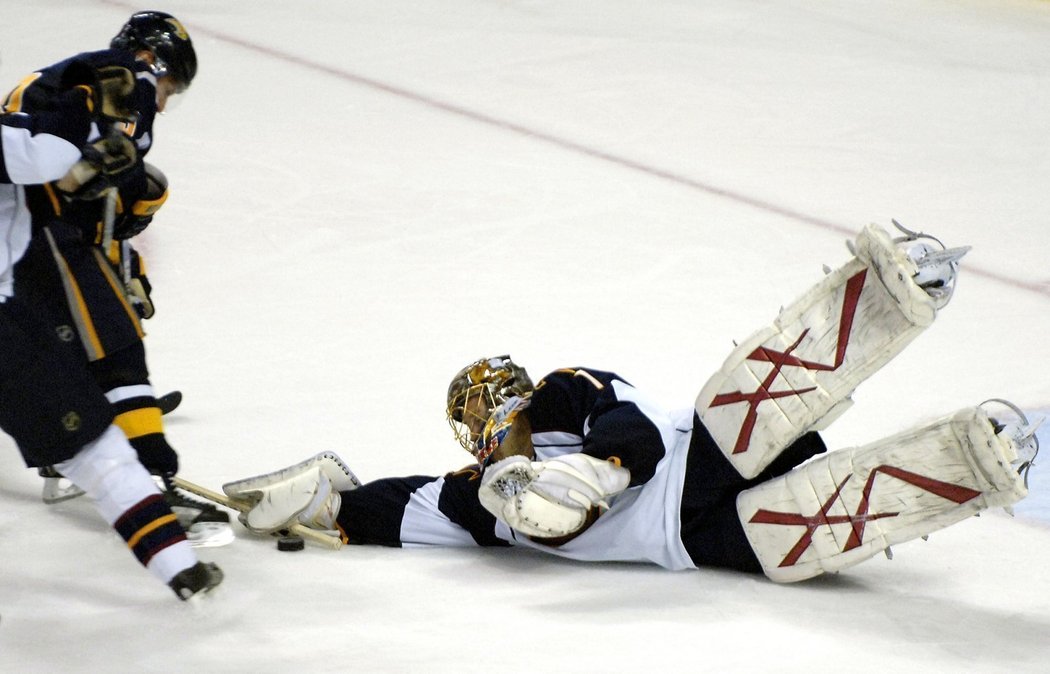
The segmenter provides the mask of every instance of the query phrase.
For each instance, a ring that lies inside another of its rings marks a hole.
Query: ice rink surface
[[[672,408],[686,408],[732,347],[821,277],[821,267],[846,261],[845,239],[871,221],[928,229],[950,245],[971,244],[956,296],[928,332],[856,392],[856,405],[824,435],[833,449],[862,444],[987,398],[1007,397],[1031,412],[1050,413],[1050,199],[1050,2],[1034,0],[774,0],[482,0],[321,2],[175,0],[161,6],[187,23],[201,61],[199,76],[177,108],[158,120],[152,161],[169,175],[172,196],[140,243],[149,263],[158,315],[147,323],[152,378],[159,393],[180,388],[186,399],[167,424],[187,478],[212,487],[334,449],[364,478],[447,472],[471,460],[453,442],[442,412],[447,381],[465,362],[507,351],[536,377],[563,365],[613,369]],[[5,438],[0,455],[0,670],[14,672],[658,672],[1050,672],[1050,473],[1038,466],[1015,518],[992,511],[836,575],[789,586],[723,571],[671,572],[643,566],[578,564],[512,550],[343,549],[280,553],[271,541],[242,537],[228,547],[201,551],[228,574],[220,591],[197,609],[180,604],[136,563],[86,502],[42,505],[39,480]],[[137,5],[107,0],[0,0],[0,83],[6,91],[30,72],[79,51],[102,48]]]

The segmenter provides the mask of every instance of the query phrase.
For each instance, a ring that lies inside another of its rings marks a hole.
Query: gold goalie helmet
[[[524,368],[514,363],[508,354],[496,357],[480,359],[465,367],[456,374],[448,389],[446,415],[458,443],[473,455],[477,456],[476,444],[493,410],[515,396],[526,396],[534,389],[534,385]]]

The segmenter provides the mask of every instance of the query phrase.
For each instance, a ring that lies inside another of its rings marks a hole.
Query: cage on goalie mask
[[[483,429],[474,444],[473,453],[481,469],[485,469],[497,451],[503,446],[503,452],[500,458],[516,454],[525,454],[522,437],[528,437],[528,421],[518,421],[518,414],[530,405],[531,393],[522,396],[511,396],[494,410],[486,422]],[[527,447],[531,448],[530,440]]]
[[[446,416],[458,443],[473,455],[477,455],[476,444],[492,411],[514,396],[525,396],[533,390],[534,386],[525,369],[514,363],[507,354],[497,357],[480,359],[465,367],[456,374],[449,386],[447,396]]]

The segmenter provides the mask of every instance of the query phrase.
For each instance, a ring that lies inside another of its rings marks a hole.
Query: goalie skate
[[[222,488],[228,497],[250,504],[250,508],[239,516],[239,520],[252,532],[265,534],[281,530],[296,522],[304,511],[324,510],[330,496],[357,488],[361,483],[346,464],[333,452],[324,452],[292,466],[266,474],[224,484]],[[329,512],[330,519],[334,519],[334,513]]]
[[[951,295],[958,258],[968,249],[953,249],[949,255],[932,254],[925,248],[913,247],[911,254],[921,262],[928,273],[919,277],[919,264],[900,246],[922,235],[906,231],[904,239],[893,241],[883,229],[873,224],[862,230],[851,249],[856,257],[837,270],[829,271],[825,278],[792,304],[782,310],[772,325],[752,335],[734,350],[719,371],[708,380],[696,400],[696,411],[720,448],[739,473],[748,479],[757,476],[782,450],[807,431],[823,429],[851,405],[850,395],[860,383],[886,364],[931,323]],[[930,288],[920,287],[917,278]]]
[[[748,539],[767,576],[777,582],[793,582],[852,566],[895,544],[921,537],[995,506],[1008,507],[1028,494],[1017,464],[1019,453],[1026,451],[1019,434],[991,419],[982,407],[961,410],[930,425],[899,434],[864,447],[833,452],[773,480],[742,492],[737,499],[737,510]]]

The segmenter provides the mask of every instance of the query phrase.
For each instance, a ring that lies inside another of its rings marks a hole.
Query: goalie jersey
[[[668,414],[615,373],[578,368],[555,371],[539,381],[527,409],[537,461],[580,451],[600,459],[615,458],[632,473],[629,488],[609,500],[609,507],[590,527],[568,542],[557,546],[531,539],[507,527],[482,507],[477,496],[481,476],[475,467],[439,476],[417,476],[380,479],[344,493],[338,522],[350,543],[398,546],[524,546],[576,560],[646,562],[677,570],[711,564],[755,571],[760,570],[744,537],[735,509],[735,496],[746,484],[727,463],[691,409],[678,414]],[[805,458],[824,448],[818,440],[803,442]]]

